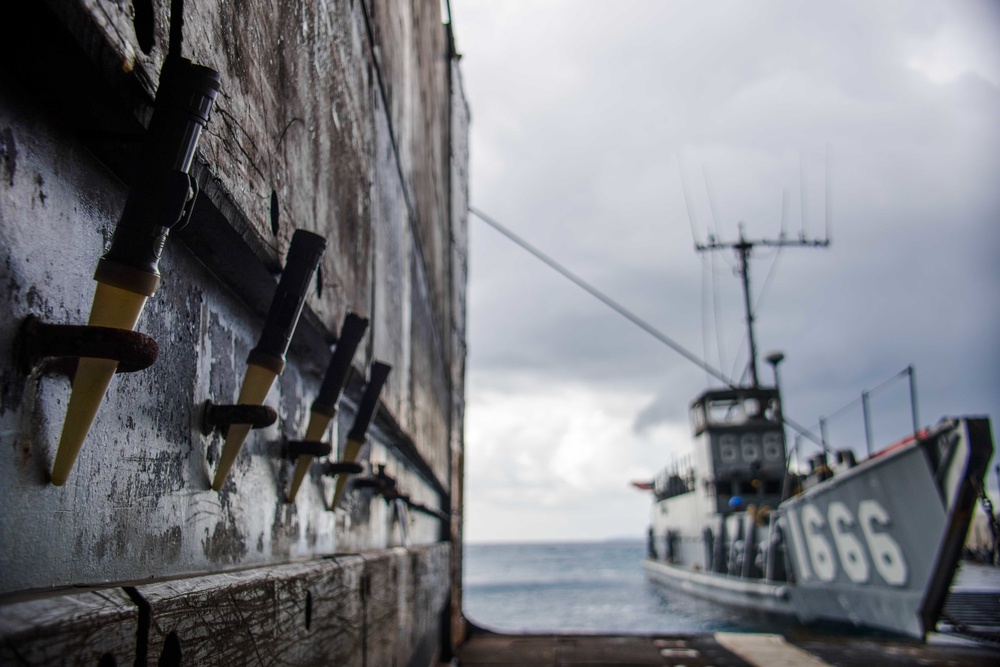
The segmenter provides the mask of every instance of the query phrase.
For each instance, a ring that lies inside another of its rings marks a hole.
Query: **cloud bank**
[[[809,425],[909,365],[916,366],[922,422],[948,414],[1000,414],[1000,260],[1000,8],[992,2],[705,3],[595,2],[496,3],[482,0],[451,0],[464,79],[472,113],[471,202],[714,365],[739,377],[746,359],[739,286],[732,254],[698,255],[692,245],[711,233],[731,242],[741,222],[750,238],[792,235],[824,236],[827,206],[832,214],[830,249],[760,250],[751,268],[761,350],[783,349],[782,381],[788,414]],[[578,539],[644,535],[649,498],[627,487],[629,479],[650,477],[687,443],[686,406],[709,383],[699,370],[475,219],[470,217],[469,360],[467,431],[467,537],[473,540]],[[893,386],[877,397],[876,438],[885,442],[903,434],[910,418],[905,385]],[[834,431],[859,449],[860,409]],[[832,156],[827,203],[826,148]],[[685,201],[682,174],[689,184],[691,213]]]

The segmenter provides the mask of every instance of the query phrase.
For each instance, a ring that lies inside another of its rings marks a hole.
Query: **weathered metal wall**
[[[116,376],[66,486],[47,483],[69,393],[69,382],[45,365],[23,370],[14,357],[14,342],[26,315],[57,323],[85,323],[93,292],[92,274],[121,212],[166,48],[171,2],[51,1],[0,12],[0,314],[0,539],[0,603],[0,630],[24,625],[25,604],[60,606],[55,600],[23,602],[71,586],[102,586],[246,569],[242,586],[270,586],[275,566],[294,579],[292,562],[350,553],[365,553],[362,576],[376,593],[360,595],[350,585],[329,595],[347,610],[364,603],[373,620],[390,613],[380,645],[401,663],[438,645],[442,606],[460,572],[460,551],[430,546],[460,536],[460,513],[448,520],[398,508],[363,489],[351,490],[336,513],[327,509],[334,483],[313,469],[293,506],[284,502],[292,465],[280,457],[284,441],[301,437],[341,320],[351,310],[372,320],[329,437],[342,447],[364,384],[365,369],[376,358],[394,366],[362,458],[384,466],[413,501],[439,510],[460,512],[465,336],[467,114],[450,38],[437,0],[365,0],[279,3],[188,0],[184,5],[183,55],[221,72],[223,86],[193,169],[201,188],[191,225],[170,237],[160,267],[164,280],[136,326],[159,341],[160,358],[149,370]],[[222,492],[211,491],[210,479],[223,440],[201,429],[203,403],[233,403],[293,232],[300,227],[325,236],[329,243],[292,346],[286,370],[265,401],[280,413],[276,425],[251,433]],[[138,586],[140,594],[123,602],[117,588],[102,589],[97,617],[110,614],[118,625],[148,622],[148,610],[135,612],[135,598],[153,605],[153,627],[167,635],[156,608],[190,609]],[[413,550],[406,569],[370,565],[395,545]],[[230,579],[196,576],[179,587],[191,591],[224,590]],[[354,644],[343,664],[384,664]],[[309,581],[328,566],[317,560],[296,586],[321,598]],[[198,635],[198,646],[211,646],[211,637],[178,630],[180,645]],[[424,569],[418,585],[403,580]]]
[[[451,371],[453,387],[464,387],[466,348],[466,293],[468,269],[468,251],[467,213],[469,201],[468,183],[469,149],[467,128],[470,122],[470,111],[462,93],[461,71],[454,67],[452,71],[451,156],[451,189],[452,225],[450,238],[452,269]],[[451,531],[456,544],[463,544],[464,452],[464,393],[452,392],[451,447]],[[451,603],[452,641],[459,645],[464,639],[465,625],[462,614],[462,586],[453,586]],[[462,582],[462,548],[452,550],[452,581]]]

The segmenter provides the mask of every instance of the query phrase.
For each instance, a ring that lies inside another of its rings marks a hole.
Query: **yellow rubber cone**
[[[305,437],[306,442],[320,442],[334,416],[312,410]],[[291,487],[287,499],[288,503],[294,503],[298,490],[314,459],[314,455],[303,454],[298,457]]]
[[[344,454],[341,460],[343,462],[352,463],[356,462],[357,458],[365,442],[348,439],[345,446]],[[335,509],[339,503],[346,487],[347,478],[347,474],[338,474],[337,483],[332,503],[330,509]]]
[[[72,385],[71,395],[56,454],[51,475],[52,485],[61,486],[66,482],[84,442],[118,365],[116,360],[89,358],[80,358]],[[88,322],[88,325],[133,330],[148,296],[98,281]]]
[[[278,374],[273,370],[252,363],[248,363],[239,397],[237,403],[245,405],[261,405]],[[216,491],[220,491],[241,448],[251,428],[251,424],[230,424],[212,487]]]

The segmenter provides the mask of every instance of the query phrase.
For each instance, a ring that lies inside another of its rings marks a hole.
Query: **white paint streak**
[[[715,633],[715,639],[719,644],[755,667],[830,667],[830,663],[825,662],[812,654],[786,642],[782,636],[773,634]]]

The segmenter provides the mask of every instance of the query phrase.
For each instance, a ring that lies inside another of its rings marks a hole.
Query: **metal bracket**
[[[375,494],[384,498],[387,503],[396,500],[400,500],[411,510],[445,521],[449,520],[450,514],[413,501],[408,494],[403,493],[398,489],[396,479],[386,474],[382,465],[376,467],[376,472],[372,477],[358,478],[353,481],[354,488],[372,488]]]
[[[158,345],[152,337],[132,330],[84,325],[51,324],[44,322],[34,315],[29,315],[24,320],[17,335],[14,347],[17,363],[25,373],[29,373],[44,360],[53,358],[66,359],[69,363],[53,364],[55,370],[71,375],[76,371],[72,360],[83,357],[114,360],[118,362],[117,373],[145,370],[154,363],[158,355]]]
[[[411,510],[431,516],[443,521],[448,521],[450,518],[450,514],[446,512],[412,501],[407,497],[403,497],[404,501]]]
[[[381,496],[388,501],[396,499],[400,497],[400,493],[397,488],[397,483],[395,479],[385,473],[383,465],[377,466],[375,475],[368,477],[355,479],[353,482],[354,488],[370,488],[374,490],[375,494]]]
[[[325,464],[322,470],[322,474],[326,476],[360,474],[363,470],[362,464],[350,462],[332,461]]]
[[[275,423],[277,419],[277,412],[269,406],[240,404],[234,405],[221,405],[206,401],[203,408],[202,430],[203,434],[210,435],[216,431],[224,433],[229,426],[235,424],[250,424],[252,429],[265,428]]]
[[[318,441],[296,441],[287,441],[284,452],[285,458],[294,460],[299,456],[304,455],[308,455],[316,457],[321,457],[329,455],[332,450],[331,444]]]

